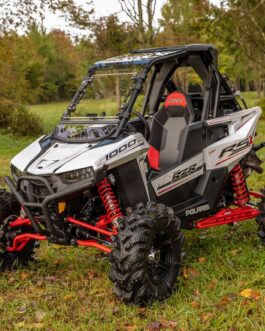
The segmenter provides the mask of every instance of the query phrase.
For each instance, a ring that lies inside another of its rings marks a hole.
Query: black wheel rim
[[[149,278],[153,284],[158,285],[163,283],[168,278],[171,269],[174,264],[174,254],[172,246],[172,242],[168,235],[161,235],[155,237],[153,241],[147,257],[147,270]]]

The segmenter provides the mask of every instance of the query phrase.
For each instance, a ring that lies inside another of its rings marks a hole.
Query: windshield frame
[[[93,79],[96,75],[99,72],[106,69],[106,67],[94,66],[89,69],[87,74],[83,80],[80,86],[73,97],[69,105],[63,115],[61,120],[71,117],[69,116],[76,111],[77,106],[83,98],[85,96],[87,88],[92,84]],[[128,92],[122,105],[120,110],[120,114],[125,110],[130,102],[131,92],[136,89],[140,93],[142,86],[146,79],[151,66],[143,66],[137,65],[143,68],[134,76],[132,76],[133,83]],[[114,70],[119,68],[123,69],[125,67],[130,65],[119,67],[121,66],[107,66]],[[138,85],[140,80],[140,86]]]
[[[118,118],[116,117],[92,117],[75,117],[71,118],[69,117],[67,118],[63,118],[60,122],[56,127],[53,134],[56,139],[60,141],[71,143],[94,143],[103,139],[105,139],[110,138],[117,129],[118,123]],[[95,124],[99,125],[97,124],[115,125],[115,129],[114,127],[107,135],[96,138],[82,139],[75,138],[73,139],[60,136],[57,132],[61,124],[62,125],[71,125],[69,124],[76,125]]]
[[[91,143],[108,138],[117,138],[125,127],[127,122],[130,118],[135,102],[142,89],[144,83],[152,66],[150,65],[146,65],[144,66],[138,65],[141,69],[136,75],[132,77],[133,84],[130,88],[128,93],[125,98],[117,117],[103,117],[99,116],[95,117],[70,117],[75,111],[77,106],[83,98],[85,96],[87,88],[92,84],[93,78],[96,74],[96,73],[107,68],[94,65],[88,70],[88,72],[75,94],[66,110],[63,115],[59,124],[64,124],[68,123],[79,124],[86,123],[93,124],[100,123],[100,120],[106,124],[108,120],[112,122],[116,120],[117,124],[115,130],[105,137],[101,137],[92,141],[80,140],[77,139],[73,142],[87,142]],[[54,132],[54,136],[59,140],[70,142],[70,140],[66,138],[59,137],[56,133],[56,128]],[[118,69],[118,66],[113,66],[113,68]],[[124,68],[127,66],[125,65],[120,68]]]

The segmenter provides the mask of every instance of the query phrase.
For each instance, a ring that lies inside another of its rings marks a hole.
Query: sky
[[[118,0],[94,0],[95,7],[97,16],[102,16],[114,13],[115,12],[119,13],[120,11],[120,6]],[[156,13],[156,17],[159,18],[160,16],[160,11],[163,5],[166,1],[167,0],[157,0]],[[209,1],[215,4],[220,4],[220,0],[211,0]],[[120,18],[122,19],[122,14],[119,14]],[[76,2],[82,3],[82,1],[78,1]]]
[[[95,19],[102,16],[107,16],[116,13],[121,21],[129,21],[127,16],[121,10],[118,0],[93,0],[94,4],[95,14]],[[44,22],[45,27],[49,30],[60,29],[65,31],[73,35],[80,34],[79,30],[68,27],[66,22],[61,18],[54,14],[48,13]],[[157,0],[157,3],[155,17],[156,20],[161,17],[161,9],[166,0]],[[209,0],[215,4],[219,4],[221,0]],[[82,4],[83,0],[75,0],[77,4]]]

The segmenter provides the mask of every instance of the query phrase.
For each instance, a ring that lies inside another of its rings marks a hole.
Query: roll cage
[[[169,92],[177,88],[171,80],[171,75],[178,67],[187,66],[191,66],[201,79],[203,83],[202,95],[194,96],[202,99],[203,109],[202,107],[199,121],[203,122],[226,114],[218,109],[223,102],[230,101],[229,107],[232,111],[241,110],[242,108],[236,98],[238,94],[232,88],[227,76],[222,76],[217,68],[218,59],[216,47],[209,45],[199,45],[192,45],[169,47],[135,50],[128,54],[97,62],[89,69],[87,74],[80,87],[75,94],[61,120],[64,122],[70,119],[70,115],[75,111],[77,105],[85,95],[87,87],[91,84],[92,79],[96,72],[102,69],[125,67],[129,65],[135,65],[142,68],[139,73],[132,78],[133,82],[132,86],[122,106],[118,117],[117,128],[111,132],[108,137],[117,138],[125,128],[132,114],[134,105],[138,96],[141,91],[149,73],[152,71],[141,112],[143,116],[151,116],[155,114],[163,100],[163,94],[166,89]],[[245,108],[248,108],[243,99],[241,99]]]

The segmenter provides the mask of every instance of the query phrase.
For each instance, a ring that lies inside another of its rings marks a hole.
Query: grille
[[[32,179],[32,176],[30,179],[26,179],[26,178],[21,181],[20,187],[22,191],[27,197],[30,202],[41,202],[49,195],[55,193],[55,192],[52,188],[52,186],[51,179],[46,177],[44,180],[44,178],[40,178]]]

